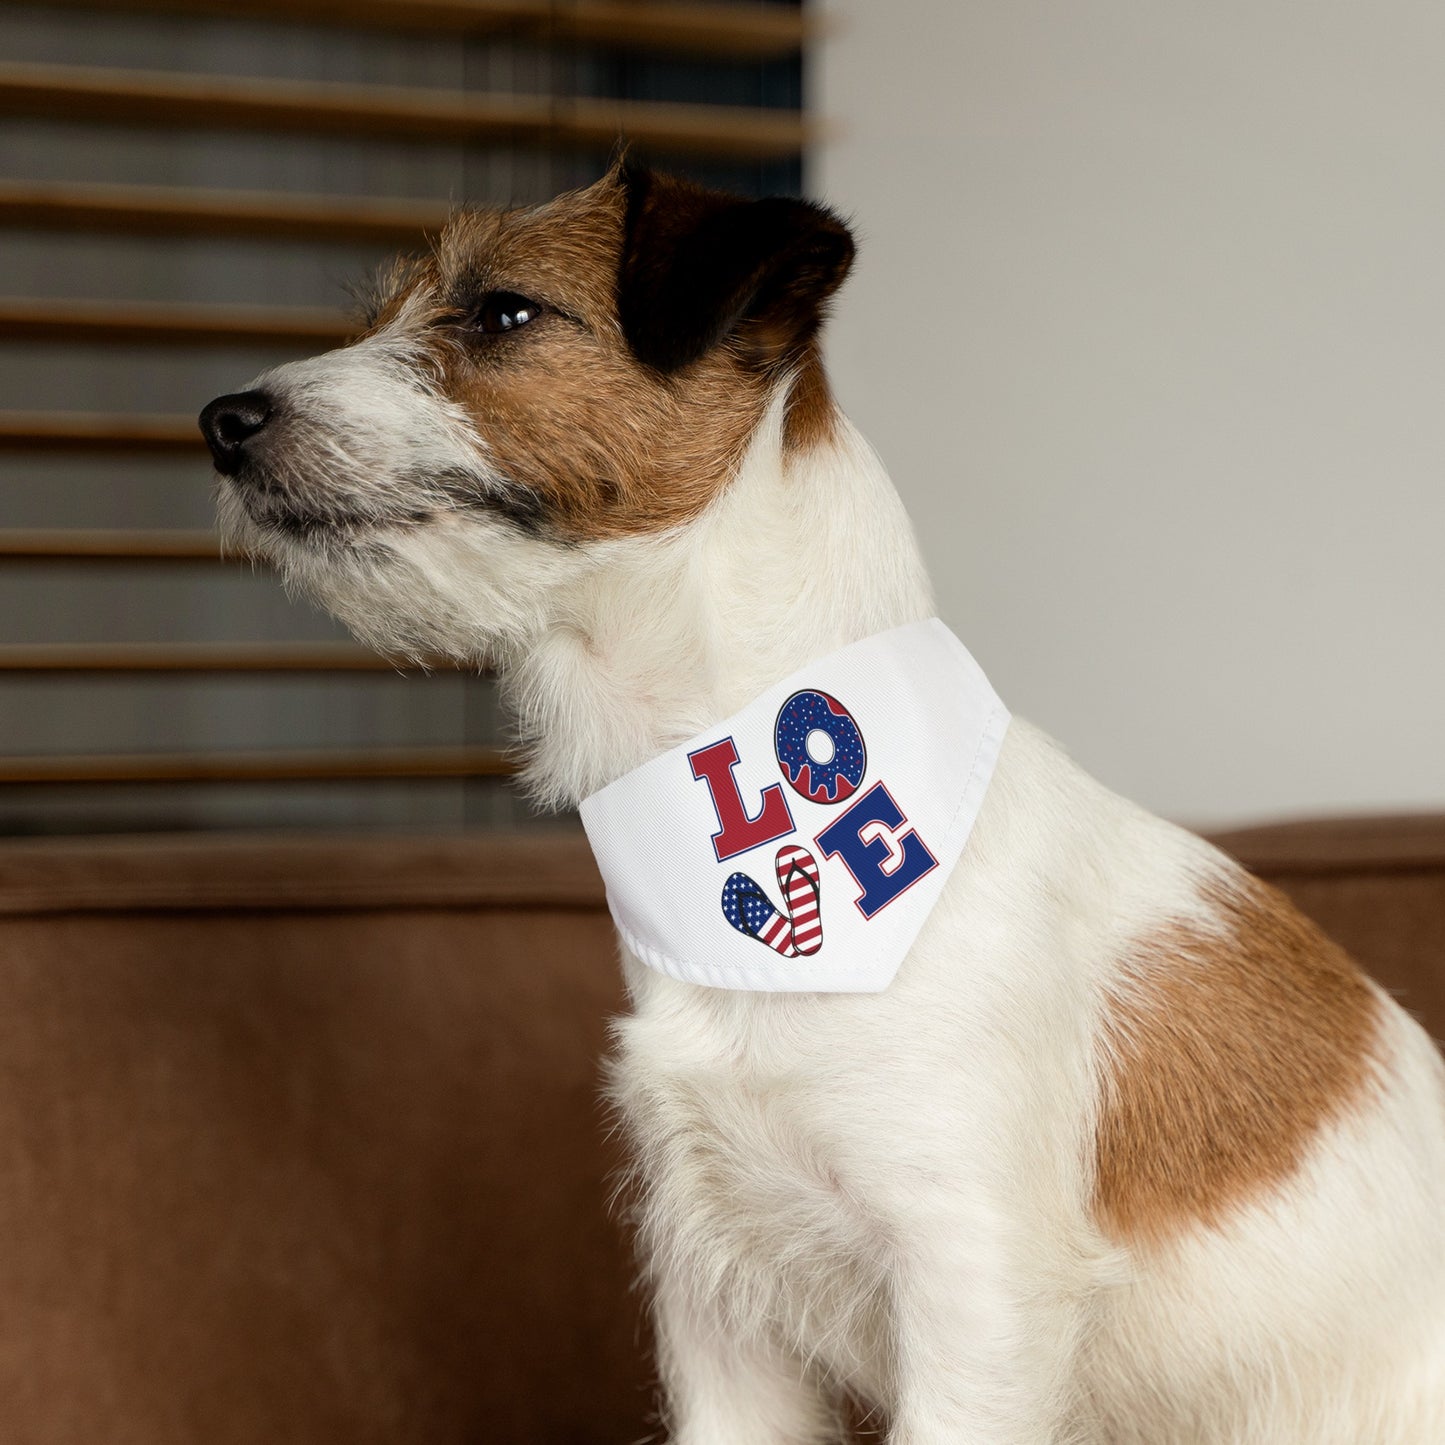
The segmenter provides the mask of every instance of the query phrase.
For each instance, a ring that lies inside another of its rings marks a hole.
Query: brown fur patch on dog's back
[[[1218,1226],[1232,1209],[1260,1198],[1293,1176],[1320,1130],[1368,1096],[1380,1019],[1380,1001],[1356,966],[1274,889],[1242,874],[1208,894],[1220,927],[1179,920],[1140,941],[1106,1016],[1094,1207],[1098,1222],[1114,1237],[1136,1243],[1160,1243],[1194,1225]]]

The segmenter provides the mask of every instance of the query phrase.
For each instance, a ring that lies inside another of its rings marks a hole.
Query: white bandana
[[[644,963],[678,980],[722,988],[765,991],[878,992],[889,986],[962,852],[993,774],[1009,716],[972,656],[936,617],[870,637],[816,661],[765,691],[741,712],[613,782],[581,803],[581,817],[606,885],[610,911],[626,947]]]

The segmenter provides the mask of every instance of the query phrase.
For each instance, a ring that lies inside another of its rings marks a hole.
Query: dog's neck
[[[593,572],[568,587],[548,629],[503,670],[503,684],[518,718],[527,755],[526,778],[539,799],[553,805],[570,806],[608,782],[740,709],[767,686],[820,656],[866,636],[933,614],[931,590],[908,519],[879,459],[858,432],[840,414],[827,439],[801,452],[785,446],[781,398],[758,429],[734,479],[705,515],[673,535],[612,543]]]

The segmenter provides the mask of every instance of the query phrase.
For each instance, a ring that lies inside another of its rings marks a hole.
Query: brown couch
[[[350,1445],[500,1441],[624,1445],[655,1428],[644,1337],[623,1240],[603,1208],[614,1160],[596,1096],[608,1016],[622,1001],[600,887],[579,835],[514,838],[162,838],[0,843],[0,1437],[10,1445]],[[1303,823],[1229,834],[1222,843],[1282,886],[1440,1033],[1445,1031],[1445,817]]]

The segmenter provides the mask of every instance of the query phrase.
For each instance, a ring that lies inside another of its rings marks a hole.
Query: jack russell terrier
[[[223,530],[387,653],[494,666],[519,723],[529,785],[547,805],[581,805],[619,927],[633,1012],[617,1024],[613,1089],[636,1159],[639,1235],[653,1301],[667,1421],[675,1445],[821,1445],[861,1401],[898,1445],[1427,1445],[1445,1442],[1445,1075],[1426,1034],[1286,901],[1199,839],[1115,797],[996,700],[976,664],[938,620],[910,523],[876,455],[834,406],[819,358],[819,325],[854,256],[848,228],[820,205],[719,195],[622,160],[598,184],[531,210],[459,212],[430,254],[393,270],[355,344],[269,372],[201,414],[218,473]]]

